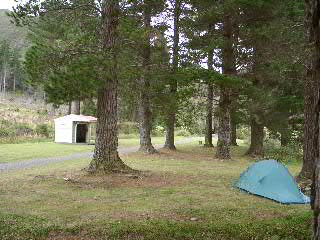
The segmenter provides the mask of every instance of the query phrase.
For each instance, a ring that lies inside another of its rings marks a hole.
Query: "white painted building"
[[[55,124],[55,143],[84,143],[91,144],[93,136],[95,136],[95,127],[97,120],[95,117],[90,116],[78,115],[71,114],[66,116],[61,117],[54,120]]]

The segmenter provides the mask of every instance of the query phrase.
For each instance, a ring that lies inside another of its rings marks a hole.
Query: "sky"
[[[15,4],[14,1],[15,0],[0,0],[0,9],[11,9],[11,7]]]

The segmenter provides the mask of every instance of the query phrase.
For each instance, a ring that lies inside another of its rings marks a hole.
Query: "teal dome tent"
[[[262,160],[251,165],[246,171],[241,174],[240,178],[235,186],[250,193],[267,198],[274,200],[281,203],[288,204],[294,203],[297,204],[305,204],[310,202],[310,198],[304,195],[300,190],[297,184],[292,176],[288,170],[284,165],[280,163],[275,160]]]

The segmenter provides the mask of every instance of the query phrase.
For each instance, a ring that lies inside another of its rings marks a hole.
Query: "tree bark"
[[[7,85],[6,80],[7,76],[6,63],[4,63],[4,68],[3,83],[3,91],[4,95],[6,92],[6,83]]]
[[[230,159],[231,157],[230,147],[231,137],[230,113],[231,107],[230,90],[226,89],[221,89],[220,95],[219,106],[219,120],[218,137],[217,148],[216,157],[222,159]]]
[[[314,109],[314,115],[316,116],[315,120],[317,124],[315,129],[316,133],[317,133],[313,143],[313,150],[316,149],[315,151],[314,158],[312,175],[311,198],[311,207],[313,210],[314,215],[313,224],[313,231],[315,240],[320,240],[320,131],[320,96],[319,87],[318,90],[318,94],[315,98],[317,103]],[[317,8],[317,16],[316,14],[317,23],[313,26],[317,26],[316,31],[317,35],[316,40],[316,48],[313,56],[312,69],[313,70],[312,74],[312,78],[320,84],[320,36],[319,32],[320,28],[319,23],[320,17],[319,13],[320,13],[320,4],[316,4]]]
[[[166,123],[166,139],[164,147],[171,150],[175,150],[176,148],[174,142],[174,133],[175,127],[177,106],[175,105],[177,104],[176,99],[176,95],[178,84],[177,86],[177,82],[174,78],[170,84],[170,93],[172,100],[172,102],[171,100],[172,105],[169,110]],[[173,73],[177,72],[179,61],[179,42],[180,38],[179,33],[179,22],[181,9],[181,0],[175,0],[174,3],[174,10],[173,43],[173,48],[172,69]]]
[[[247,153],[247,155],[254,157],[258,157],[263,156],[263,150],[264,132],[264,127],[262,123],[259,123],[255,117],[251,117],[251,141],[249,149]]]
[[[316,131],[318,124],[316,120],[318,116],[314,113],[317,104],[317,100],[319,92],[319,81],[316,76],[317,66],[317,62],[320,55],[319,50],[317,45],[319,40],[317,35],[319,30],[319,27],[316,18],[319,17],[317,12],[319,7],[316,1],[312,0],[306,0],[305,23],[307,31],[306,32],[307,41],[312,45],[309,51],[309,60],[307,64],[306,71],[306,75],[304,87],[304,144],[303,149],[304,153],[303,160],[303,165],[298,177],[299,180],[306,179],[312,179],[313,174],[314,170],[315,161],[314,160],[318,150],[318,146],[314,143],[318,140],[318,133]]]
[[[212,138],[213,130],[213,126],[212,128],[213,123],[212,119],[213,117],[213,84],[209,82],[208,84],[207,82],[207,111],[206,120],[205,139],[205,147],[213,147]],[[209,51],[208,54],[208,69],[213,71],[213,51]]]
[[[237,141],[237,123],[234,116],[232,115],[234,115],[231,111],[231,146],[238,146]]]
[[[16,93],[16,76],[14,73],[13,78],[13,92]]]
[[[314,80],[310,75],[312,73],[308,72],[305,80],[304,97],[304,106],[305,104],[304,113],[304,144],[303,148],[304,152],[303,161],[303,165],[300,173],[299,174],[299,179],[311,179],[313,174],[314,164],[315,155],[317,151],[317,146],[313,145],[317,138],[317,134],[315,130],[317,128],[316,115],[314,114],[314,110],[316,106],[316,102],[318,85],[315,78]]]
[[[212,111],[213,107],[213,87],[212,83],[208,83],[207,86],[207,111],[206,120],[205,139],[205,147],[213,147],[212,139],[213,129],[212,125],[213,123],[212,119],[213,117]]]
[[[72,102],[69,102],[68,105],[68,114],[71,114],[72,112]]]
[[[222,85],[220,90],[219,109],[219,122],[218,139],[216,157],[223,159],[230,159],[231,157],[230,149],[231,135],[231,128],[230,124],[231,118],[231,89]],[[235,60],[234,51],[233,47],[232,34],[233,30],[232,27],[232,23],[230,13],[225,9],[224,17],[223,22],[223,28],[224,42],[222,50],[222,68],[223,74],[228,75],[236,75]]]
[[[303,159],[303,165],[300,173],[299,174],[299,179],[311,179],[313,172],[315,155],[317,150],[317,148],[314,144],[317,138],[317,135],[315,130],[317,127],[316,117],[314,111],[316,105],[316,101],[318,85],[314,79],[307,75],[305,82],[304,105],[305,105],[304,112],[304,144],[303,148],[304,152]],[[307,74],[308,75],[311,73]]]
[[[289,128],[289,126],[287,126],[280,130],[280,141],[281,147],[289,146],[288,145],[290,141],[291,133],[291,132]]]
[[[118,154],[117,117],[117,97],[118,91],[117,68],[117,60],[116,49],[118,37],[117,33],[119,16],[119,0],[105,0],[103,5],[102,18],[102,23],[103,45],[104,51],[108,53],[111,61],[109,61],[111,64],[105,67],[106,76],[103,77],[103,86],[98,90],[97,105],[97,130],[94,154],[93,158],[89,166],[88,171],[91,173],[103,172],[104,173],[128,171],[132,170],[122,162]]]
[[[314,165],[311,169],[312,174],[311,205],[314,213],[313,230],[315,240],[320,240],[320,161],[319,157],[320,155],[319,124],[320,100],[319,96],[320,74],[320,2],[317,0],[305,0],[305,23],[307,31],[306,34],[309,48],[308,50],[309,56],[309,61],[307,65],[307,76],[305,84],[305,133],[305,144],[304,148],[305,154],[304,165]],[[304,171],[308,174],[309,171]]]
[[[71,114],[73,114],[80,115],[81,113],[81,102],[78,100],[74,100],[76,101],[72,101],[71,106]]]
[[[144,73],[140,79],[140,88],[139,111],[139,119],[140,141],[140,148],[139,150],[145,153],[151,154],[156,153],[156,151],[152,144],[151,139],[152,117],[151,107],[150,100],[150,84],[149,75],[151,60],[151,46],[150,39],[151,17],[151,11],[150,0],[144,0],[144,16],[143,20],[145,31],[147,32],[145,41],[142,52]]]
[[[314,234],[314,238],[315,240],[319,240],[320,238],[320,169],[319,158],[318,158],[315,165],[314,174],[312,178],[313,182],[311,189],[311,205],[314,212],[313,230]]]

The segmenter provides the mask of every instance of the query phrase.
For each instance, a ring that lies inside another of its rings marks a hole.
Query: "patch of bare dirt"
[[[76,175],[68,176],[64,177],[65,182],[71,185],[81,188],[104,188],[127,187],[134,187],[138,188],[151,187],[157,188],[161,187],[184,184],[193,180],[188,176],[178,176],[167,173],[159,174],[154,173],[150,172],[143,172],[136,174],[119,174],[97,175]]]
[[[200,148],[199,146],[199,151],[193,152],[183,151],[179,150],[173,151],[165,149],[162,149],[158,150],[158,154],[148,155],[142,154],[144,153],[139,153],[139,152],[131,154],[131,156],[153,160],[157,159],[158,160],[171,160],[175,161],[179,160],[190,161],[219,161],[221,160],[215,158],[213,150],[212,150],[205,148]],[[226,160],[229,161],[231,160]]]
[[[51,179],[55,177],[54,175],[38,175],[33,177],[33,181],[41,181]]]

